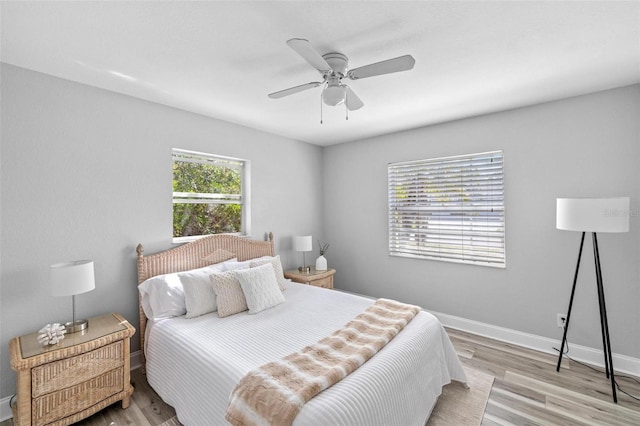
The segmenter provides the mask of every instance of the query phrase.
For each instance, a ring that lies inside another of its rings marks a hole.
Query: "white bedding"
[[[146,341],[147,377],[150,384],[165,401],[176,409],[178,420],[188,426],[223,425],[228,399],[234,387],[246,373],[266,363],[286,356],[320,340],[341,327],[373,303],[371,299],[290,282],[285,292],[286,302],[253,316],[245,312],[221,319],[214,313],[191,319],[179,317],[150,322]],[[349,376],[309,401],[295,418],[294,425],[424,425],[444,385],[453,380],[466,382],[466,376],[447,334],[437,319],[426,312],[420,312],[396,337],[371,359]]]

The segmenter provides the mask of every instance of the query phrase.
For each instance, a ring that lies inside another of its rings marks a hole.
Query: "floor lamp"
[[[613,402],[617,403],[616,389],[604,291],[597,236],[597,232],[612,233],[629,232],[629,197],[623,197],[619,198],[558,198],[556,224],[557,229],[582,232],[581,240],[564,330],[556,371],[559,372],[564,350],[568,330],[584,242],[586,232],[592,232],[592,237],[601,328],[603,343],[604,360],[606,376],[611,382]]]

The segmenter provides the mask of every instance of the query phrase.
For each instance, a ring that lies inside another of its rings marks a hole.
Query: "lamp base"
[[[69,334],[78,332],[83,331],[87,329],[89,324],[87,320],[76,320],[74,321],[65,323],[66,332]]]
[[[300,266],[299,268],[298,266],[298,271],[304,273],[310,273],[311,268],[309,267],[311,266]]]

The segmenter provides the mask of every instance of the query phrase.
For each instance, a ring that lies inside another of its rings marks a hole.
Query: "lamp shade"
[[[94,269],[94,263],[90,260],[80,260],[50,265],[50,272],[51,292],[53,296],[72,296],[90,291],[95,288]]]
[[[303,251],[301,252],[311,251],[313,242],[312,241],[312,236],[295,236],[293,242],[293,249],[296,251]]]
[[[557,229],[572,231],[587,232],[618,233],[629,232],[629,197],[619,197],[617,198],[558,198],[556,211],[557,215],[556,220],[556,225]]]

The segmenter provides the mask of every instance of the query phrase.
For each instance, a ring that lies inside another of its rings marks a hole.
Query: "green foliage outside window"
[[[242,170],[238,163],[224,160],[217,160],[208,162],[180,161],[180,156],[174,153],[173,170],[173,189],[174,193],[173,216],[173,237],[179,237],[225,233],[238,233],[242,231]],[[194,157],[186,155],[187,159]]]

